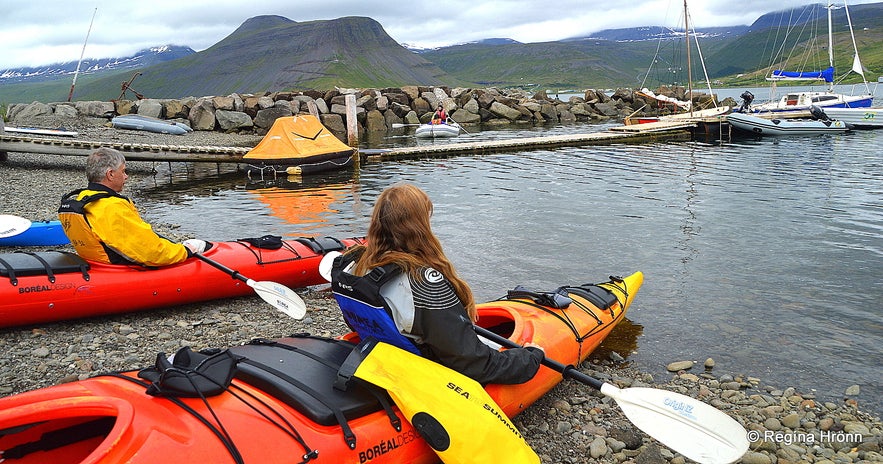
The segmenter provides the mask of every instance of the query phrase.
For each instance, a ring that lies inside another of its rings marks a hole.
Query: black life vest
[[[342,311],[344,319],[350,328],[357,333],[362,340],[372,337],[380,341],[388,343],[418,355],[422,355],[414,341],[402,334],[396,325],[390,308],[380,292],[383,286],[402,273],[402,269],[393,264],[375,268],[364,276],[355,276],[344,270],[358,258],[350,255],[341,255],[334,260],[331,273],[333,294]]]

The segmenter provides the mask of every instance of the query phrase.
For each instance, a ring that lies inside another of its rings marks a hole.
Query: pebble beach
[[[204,303],[138,313],[0,330],[0,397],[113,371],[138,369],[152,364],[158,352],[172,353],[184,345],[197,349],[242,344],[254,338],[276,338],[296,333],[335,337],[348,331],[326,286],[297,290],[307,304],[307,316],[299,321],[288,318],[256,296]],[[661,365],[669,366],[670,376],[656,376],[636,370],[613,350],[600,349],[579,367],[583,372],[621,387],[648,387],[665,389],[697,398],[730,415],[746,428],[751,446],[740,462],[751,464],[784,463],[862,463],[883,462],[883,426],[877,412],[865,411],[849,392],[802,392],[786,385],[769,385],[749,372],[729,372],[726,365],[715,365],[714,360],[696,363],[673,359],[660,360]],[[544,463],[682,463],[690,461],[641,432],[625,417],[614,401],[577,382],[565,381],[513,420]],[[0,214],[13,214],[33,219],[54,219],[61,195],[85,185],[84,158],[33,154],[9,153],[8,160],[0,164],[5,191],[0,200]],[[32,125],[80,131],[80,139],[112,142],[131,141],[136,143],[238,146],[253,146],[261,137],[204,131],[178,136],[112,129],[106,126],[106,119],[78,118],[71,120],[37,120]],[[130,179],[124,192],[143,208],[152,201],[136,187],[153,175],[153,162],[129,162]],[[157,232],[177,240],[189,239],[173,224],[153,224]]]

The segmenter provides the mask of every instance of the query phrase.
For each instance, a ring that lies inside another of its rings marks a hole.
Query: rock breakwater
[[[453,120],[461,124],[484,124],[494,126],[514,124],[537,125],[563,122],[620,120],[632,114],[655,115],[671,112],[670,108],[660,107],[658,102],[632,89],[618,89],[610,95],[604,91],[590,89],[584,91],[582,96],[572,96],[565,101],[542,92],[531,95],[523,91],[515,90],[407,86],[398,88],[372,89],[335,89],[326,91],[276,92],[259,95],[244,94],[176,99],[156,99],[13,104],[8,107],[6,117],[13,126],[20,121],[44,121],[52,126],[63,125],[65,120],[80,117],[111,118],[116,115],[137,114],[186,124],[195,130],[264,135],[277,118],[309,112],[320,117],[322,123],[338,136],[345,135],[346,96],[352,94],[356,99],[356,115],[360,134],[390,132],[401,126],[428,122],[435,108],[441,104]],[[657,89],[657,94],[683,98],[683,88]],[[707,95],[693,97],[697,107],[707,107],[715,97]]]

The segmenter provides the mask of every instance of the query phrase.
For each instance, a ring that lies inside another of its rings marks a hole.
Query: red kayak
[[[194,257],[181,263],[156,269],[125,265],[111,265],[86,261],[73,253],[51,251],[43,252],[0,253],[0,327],[15,326],[135,311],[252,294],[253,290],[244,283]],[[329,237],[286,239],[278,249],[267,248],[258,240],[214,243],[205,256],[256,281],[273,281],[289,287],[300,288],[325,282],[318,273],[318,265],[325,253],[342,250],[357,243],[363,243],[362,239],[339,240]]]
[[[108,374],[77,382],[50,387],[0,399],[0,452],[4,464],[57,463],[95,464],[181,462],[208,464],[241,463],[437,463],[440,458],[381,390],[358,384],[344,391],[333,387],[353,347],[352,336],[336,339],[296,335],[278,340],[257,340],[249,344],[210,352],[178,351],[172,363],[197,367]],[[622,279],[596,285],[562,287],[570,299],[565,305],[548,306],[549,301],[524,294],[510,294],[508,299],[478,305],[480,325],[519,344],[534,342],[544,347],[547,356],[567,364],[580,365],[622,319],[643,281],[641,272]],[[563,379],[560,373],[543,367],[531,381],[516,385],[489,385],[485,390],[510,418],[523,411]],[[450,396],[450,382],[437,388]],[[174,393],[194,388],[197,394]],[[470,433],[467,427],[451,433]],[[158,356],[157,367],[164,361],[166,357]],[[427,386],[424,395],[433,394]]]

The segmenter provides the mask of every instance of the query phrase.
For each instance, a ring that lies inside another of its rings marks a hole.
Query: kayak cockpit
[[[112,443],[125,433],[132,421],[134,409],[130,404],[118,398],[87,397],[75,398],[54,399],[5,410],[0,415],[0,462],[21,464],[40,463],[86,463],[98,461],[112,448]]]

